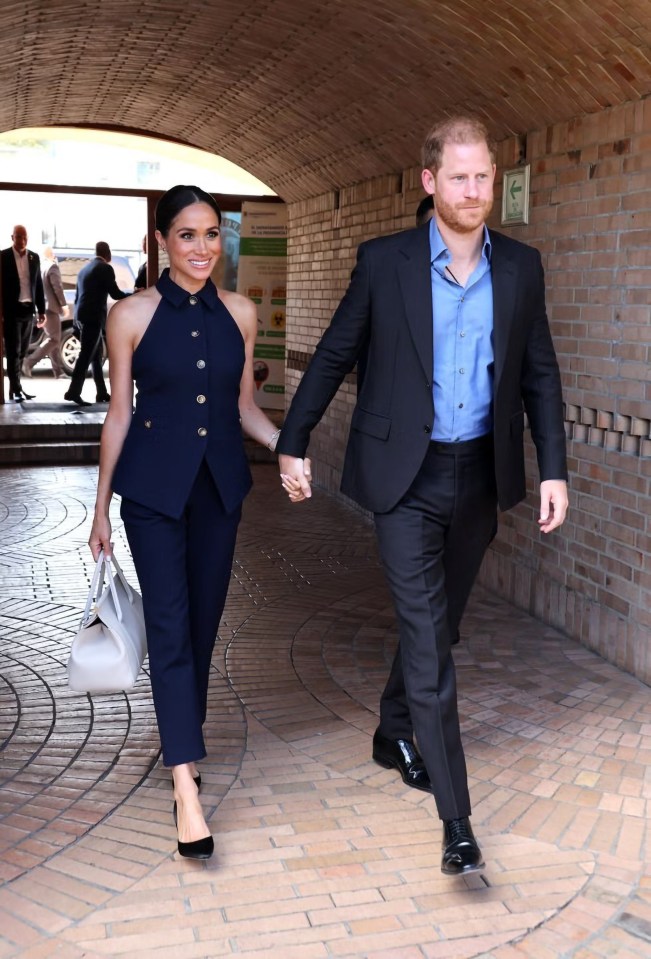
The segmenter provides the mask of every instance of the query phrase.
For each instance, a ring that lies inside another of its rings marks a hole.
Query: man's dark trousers
[[[107,389],[102,370],[103,349],[102,344],[102,324],[90,323],[81,323],[80,344],[80,352],[74,368],[69,389],[69,393],[74,396],[80,396],[89,366],[92,362],[92,372],[96,388],[97,394],[102,395],[106,393]],[[79,331],[79,327],[75,328]]]
[[[4,317],[4,331],[7,372],[9,383],[9,391],[18,392],[21,387],[21,369],[22,363],[27,354],[31,338],[34,318],[34,305],[30,303],[24,303],[18,302],[14,308],[13,315]]]
[[[432,442],[420,470],[408,492],[390,512],[374,514],[380,552],[395,605],[399,628],[399,646],[381,702],[379,731],[390,739],[412,739],[414,732],[433,787],[440,818],[447,821],[471,815],[466,769],[458,719],[455,669],[451,652],[451,639],[455,633],[487,547],[495,534],[497,503],[491,435],[457,444]]]

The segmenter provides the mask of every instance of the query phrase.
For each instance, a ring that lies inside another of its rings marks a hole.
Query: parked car
[[[69,307],[69,316],[62,319],[62,336],[61,347],[62,363],[67,374],[71,376],[80,348],[80,342],[73,325],[76,279],[79,272],[95,255],[92,250],[54,249],[59,264],[66,301]],[[132,292],[134,288],[135,276],[129,260],[126,256],[113,254],[111,264],[115,271],[117,286],[124,291]],[[34,326],[30,346],[29,353],[33,352],[41,343],[45,335],[44,331]],[[108,300],[109,311],[115,301],[110,296]],[[107,357],[105,343],[103,345],[105,363]]]

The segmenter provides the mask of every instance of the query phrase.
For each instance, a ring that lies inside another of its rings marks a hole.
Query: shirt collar
[[[217,290],[212,280],[208,279],[203,287],[198,291],[195,294],[191,294],[171,280],[169,268],[166,268],[161,275],[156,283],[156,287],[163,297],[176,307],[181,307],[187,305],[192,295],[198,298],[208,307],[214,308],[217,304],[218,298]]]
[[[442,257],[449,259],[449,252],[439,230],[435,217],[430,218],[430,229],[429,234],[430,240],[431,262],[433,265],[436,260]],[[484,224],[484,237],[482,247],[482,254],[486,259],[489,264],[491,259],[492,246],[488,229]]]

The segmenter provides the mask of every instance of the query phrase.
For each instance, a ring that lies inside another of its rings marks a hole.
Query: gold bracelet
[[[277,440],[281,432],[281,429],[277,429],[273,434],[267,444],[267,448],[273,453],[277,444]]]

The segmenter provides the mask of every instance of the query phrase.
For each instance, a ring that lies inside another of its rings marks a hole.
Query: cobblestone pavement
[[[85,697],[67,690],[64,664],[90,581],[92,562],[86,546],[96,470],[82,467],[3,470],[0,488],[1,655],[0,958],[231,957],[242,959],[524,959],[647,957],[651,954],[651,871],[649,849],[651,702],[648,688],[557,633],[479,589],[473,596],[456,656],[475,825],[488,864],[484,875],[449,879],[440,874],[440,827],[432,800],[369,760],[380,692],[395,645],[395,625],[369,526],[362,517],[318,492],[311,502],[293,508],[281,494],[274,467],[260,465],[240,532],[232,584],[215,654],[202,796],[215,837],[217,854],[207,864],[181,860],[176,853],[169,775],[161,766],[146,674],[131,695]],[[128,576],[134,576],[116,510],[115,546]]]

